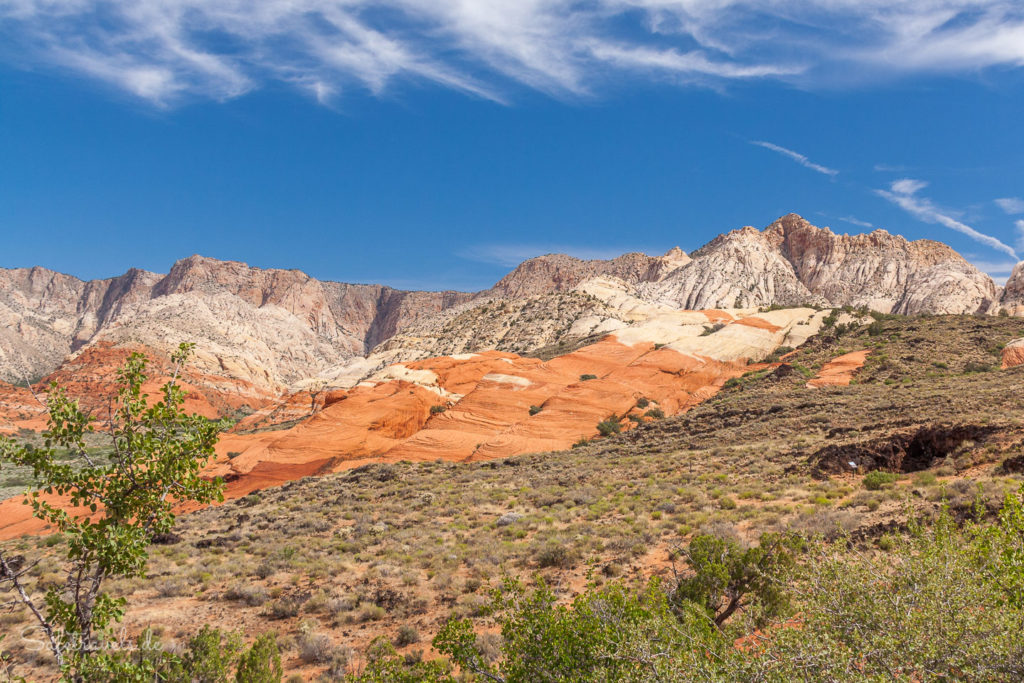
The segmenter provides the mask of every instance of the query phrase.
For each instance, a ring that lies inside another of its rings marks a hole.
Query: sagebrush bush
[[[893,483],[899,479],[899,475],[897,474],[880,470],[873,470],[865,475],[862,481],[862,485],[867,489],[873,491],[879,490],[889,484]]]

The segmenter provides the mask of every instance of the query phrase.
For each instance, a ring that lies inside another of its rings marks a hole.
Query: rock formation
[[[681,310],[752,309],[765,306],[850,305],[897,313],[965,313],[1006,311],[1024,315],[1024,268],[1018,265],[1001,296],[994,283],[945,245],[925,240],[912,242],[879,230],[866,235],[837,235],[790,213],[763,230],[747,227],[719,236],[690,256],[676,248],[659,257],[632,253],[608,260],[582,260],[564,255],[548,255],[526,261],[485,292],[404,292],[383,286],[323,282],[297,270],[261,269],[241,263],[194,256],[176,262],[166,276],[134,269],[119,277],[87,282],[38,267],[0,271],[0,380],[21,384],[42,378],[111,377],[117,360],[130,350],[141,350],[160,360],[185,339],[198,344],[193,379],[209,409],[263,409],[279,397],[318,387],[346,388],[394,363],[493,350],[525,355],[540,347],[557,347],[555,356],[608,333],[628,336],[638,323],[671,330]],[[28,395],[8,387],[0,392],[5,415],[33,414],[39,407]],[[232,395],[228,401],[215,398],[218,386]]]
[[[971,313],[987,311],[1000,295],[993,281],[944,244],[927,240],[911,242],[882,230],[860,235],[836,235],[827,228],[817,228],[793,213],[777,220],[763,231],[748,227],[722,235],[692,254],[693,260],[661,281],[644,287],[647,296],[659,302],[693,308],[738,307],[811,303],[835,306],[851,305],[889,313]]]
[[[490,294],[512,298],[567,291],[585,280],[598,276],[612,276],[633,284],[659,280],[690,261],[685,252],[676,247],[661,257],[653,257],[639,253],[629,253],[610,260],[582,260],[563,254],[551,254],[530,259],[524,262],[503,278],[490,290]]]
[[[785,306],[827,303],[823,297],[813,295],[798,278],[791,264],[767,235],[750,226],[718,237],[694,253],[690,262],[674,271],[661,281],[640,288],[645,297],[666,305],[673,305],[688,309],[745,308],[775,304]]]
[[[496,458],[527,452],[567,448],[579,439],[597,436],[597,424],[611,416],[625,429],[639,421],[650,420],[646,401],[666,415],[678,414],[715,394],[726,381],[759,366],[749,364],[765,358],[781,345],[798,346],[819,329],[827,312],[804,308],[735,317],[717,312],[668,311],[647,305],[647,316],[597,342],[548,361],[495,351],[426,359],[387,366],[346,391],[334,392],[317,412],[289,429],[249,432],[274,420],[273,410],[247,418],[221,440],[218,450],[222,455],[215,472],[226,477],[233,495],[242,495],[256,488],[307,474],[348,468],[372,460],[471,460]],[[308,392],[287,403],[292,409],[278,412],[276,419],[292,419],[310,406]]]
[[[1009,315],[1024,315],[1024,261],[1016,265],[1006,283],[1003,289],[1002,296],[997,309],[1005,310]]]
[[[39,267],[16,269],[0,269],[0,379],[22,382],[28,380],[35,381],[56,368],[68,354],[87,343],[105,325],[120,314],[125,307],[149,297],[150,291],[161,276],[133,268],[120,277],[87,282]]]
[[[850,384],[856,372],[863,367],[870,350],[860,350],[843,354],[824,364],[812,379],[807,382],[808,388],[818,388],[828,386],[845,386]]]
[[[1004,369],[1024,365],[1024,338],[1018,338],[1006,344],[1002,350],[1002,368]]]
[[[368,350],[414,321],[469,299],[471,295],[454,292],[405,292],[378,285],[351,285],[317,280],[297,270],[259,269],[241,263],[194,256],[176,262],[166,276],[133,269],[119,278],[86,282],[41,268],[0,270],[0,379],[15,381],[34,380],[55,370],[68,355],[89,343],[132,344],[165,353],[185,339],[198,343],[200,368],[277,390]]]

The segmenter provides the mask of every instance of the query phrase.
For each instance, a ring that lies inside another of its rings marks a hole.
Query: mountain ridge
[[[452,333],[451,311],[483,309],[491,300],[520,301],[551,296],[555,312],[532,312],[551,318],[536,346],[556,342],[552,335],[567,333],[582,316],[621,319],[607,304],[589,306],[578,299],[569,307],[562,301],[574,290],[597,277],[620,281],[634,298],[674,309],[723,309],[805,305],[866,307],[885,313],[1024,313],[1024,265],[1019,263],[1003,289],[945,244],[931,240],[910,241],[882,230],[848,236],[814,226],[796,214],[787,214],[761,230],[748,226],[719,235],[689,255],[677,247],[658,257],[635,252],[610,259],[585,260],[558,253],[527,259],[486,290],[475,292],[402,290],[379,284],[353,284],[315,278],[298,269],[259,268],[239,262],[194,255],[176,261],[165,275],[133,268],[118,276],[87,281],[38,266],[0,270],[0,379],[19,382],[44,377],[91,343],[138,344],[166,352],[185,336],[210,350],[203,370],[267,385],[269,391],[279,391],[381,348],[421,344],[419,337]],[[519,337],[515,349],[500,346],[505,336],[492,328],[488,335],[476,335],[477,315],[459,317],[470,351],[474,340],[486,338],[499,350],[523,350],[532,340]],[[417,340],[401,334],[407,329],[419,330]],[[549,304],[533,303],[535,311]]]

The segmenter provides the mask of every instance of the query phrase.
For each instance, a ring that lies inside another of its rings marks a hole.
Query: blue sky
[[[824,0],[731,2],[727,0],[389,0],[381,2],[322,0],[0,0],[0,266],[42,265],[85,278],[113,276],[132,266],[163,272],[178,258],[196,253],[268,267],[299,268],[320,278],[428,289],[487,287],[523,258],[552,251],[603,258],[634,249],[658,254],[676,245],[691,251],[721,232],[749,224],[761,227],[791,210],[842,233],[877,229],[947,242],[1000,281],[1024,254],[1024,9],[1010,0]]]

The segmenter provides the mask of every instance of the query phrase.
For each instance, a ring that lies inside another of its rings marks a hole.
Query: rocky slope
[[[689,256],[677,248],[656,257],[633,253],[608,260],[582,260],[559,254],[527,260],[490,289],[479,293],[397,291],[388,287],[320,281],[296,270],[260,269],[241,263],[194,256],[178,261],[165,276],[133,269],[120,277],[86,282],[41,268],[0,270],[0,380],[21,383],[48,375],[66,363],[93,346],[140,349],[160,357],[186,339],[197,342],[196,371],[211,376],[215,386],[223,379],[240,382],[253,397],[252,408],[288,391],[326,386],[348,387],[391,363],[493,349],[521,354],[540,347],[563,344],[631,326],[661,311],[726,309],[745,310],[774,305],[866,306],[883,312],[918,313],[1024,312],[1024,268],[1018,266],[1001,296],[995,284],[944,244],[923,240],[915,243],[879,230],[865,235],[836,235],[791,213],[762,230],[748,227],[720,236]],[[116,355],[97,353],[88,359],[112,359]],[[94,375],[110,374],[112,368],[96,368]]]
[[[1024,261],[1017,264],[1012,273],[1005,284],[999,304],[996,308],[1001,310],[1005,310],[1008,314],[1019,316],[1024,315]]]
[[[722,235],[692,254],[692,260],[659,282],[643,286],[643,290],[650,299],[687,308],[737,307],[810,304],[863,306],[886,313],[983,313],[999,300],[999,291],[993,281],[944,244],[927,240],[912,242],[881,230],[861,235],[837,235],[827,228],[817,228],[794,213],[777,220],[763,231],[748,227]]]
[[[471,295],[454,292],[405,292],[382,286],[321,282],[297,270],[258,269],[241,263],[194,256],[176,262],[166,276],[135,270],[117,278],[86,282],[41,268],[0,270],[0,379],[19,382],[51,373],[72,353],[90,343],[135,344],[160,353],[174,348],[183,338],[195,341],[199,350],[199,368],[276,389],[310,376],[353,356],[360,355],[415,320],[469,299]]]
[[[658,281],[674,270],[688,263],[691,258],[676,246],[663,256],[652,257],[641,253],[629,253],[610,260],[582,260],[563,254],[551,254],[527,260],[498,282],[488,293],[494,295],[513,298],[568,291],[585,280],[599,276],[611,276],[633,284]]]
[[[233,495],[242,495],[269,482],[351,467],[369,460],[478,460],[568,447],[581,438],[596,436],[598,423],[610,418],[624,429],[647,420],[646,411],[656,407],[665,415],[679,414],[716,393],[725,382],[752,369],[750,362],[763,359],[781,345],[798,346],[817,331],[826,313],[804,308],[735,317],[718,313],[663,311],[573,352],[545,361],[494,351],[435,358],[390,365],[344,392],[334,392],[312,416],[307,398],[294,400],[297,414],[307,411],[302,422],[286,430],[250,432],[270,415],[258,413],[240,423],[217,447],[223,458],[216,472],[228,478]]]
[[[134,303],[147,299],[161,276],[134,268],[120,277],[87,282],[40,267],[19,269],[0,269],[0,379],[15,381],[35,380],[55,369],[67,355],[92,339],[100,329]]]
[[[1002,368],[1005,369],[1024,365],[1024,338],[1019,338],[1011,341],[1005,345],[1001,352]]]

